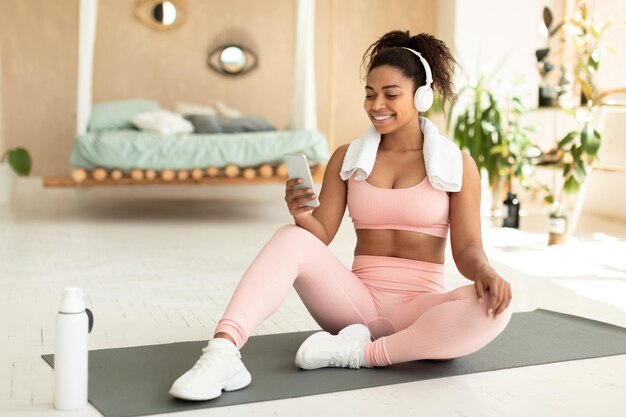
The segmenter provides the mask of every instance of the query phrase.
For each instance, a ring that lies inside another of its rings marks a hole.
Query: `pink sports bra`
[[[447,193],[433,188],[427,176],[418,184],[412,187],[396,189],[379,188],[370,184],[365,180],[358,181],[350,176],[348,183],[347,206],[351,217],[356,229],[388,229],[414,231],[443,238],[447,237],[449,226],[449,197]]]

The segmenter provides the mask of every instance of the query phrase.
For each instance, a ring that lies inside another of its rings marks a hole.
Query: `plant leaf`
[[[549,29],[552,24],[553,20],[553,17],[551,12],[549,8],[548,7],[544,7],[543,10],[543,21],[547,29]]]
[[[479,119],[475,119],[477,120],[474,125],[474,133],[473,137],[467,137],[471,141],[469,144],[470,152],[479,163],[479,166],[483,166],[484,154],[482,151],[483,147],[483,132],[480,125]],[[480,157],[483,156],[483,158]]]
[[[535,54],[537,62],[542,62],[546,57],[549,54],[550,50],[549,48],[543,48],[535,50]]]
[[[563,177],[567,177],[569,174],[571,170],[571,165],[569,164],[567,164],[564,166]]]
[[[580,134],[580,132],[576,131],[572,131],[567,134],[564,138],[560,140],[558,144],[558,148],[562,148],[566,145],[570,143],[577,138]]]
[[[30,173],[32,165],[32,161],[30,155],[26,149],[19,147],[8,151],[8,160],[9,164],[16,173],[21,176],[26,176]]]
[[[513,110],[517,112],[518,113],[525,113],[527,110],[523,103],[522,102],[518,97],[514,97],[512,101],[513,105]]]
[[[579,147],[578,145],[574,145],[571,149],[572,156],[574,160],[574,161],[578,161],[581,157],[583,153],[584,150],[581,144]]]
[[[577,19],[573,18],[572,17],[569,21],[568,25],[574,29],[581,31],[584,30],[584,27],[581,21]]]
[[[600,133],[588,126],[586,126],[581,133],[581,142],[583,150],[588,154],[592,156],[596,155],[599,149],[601,142],[601,138]]]
[[[601,36],[600,30],[597,26],[596,24],[592,24],[591,27],[591,33],[593,37],[597,39],[598,38]]]
[[[492,147],[490,151],[490,154],[500,154],[504,156],[507,156],[508,154],[508,149],[503,145],[497,145],[493,147]]]
[[[589,56],[588,62],[587,64],[589,68],[593,69],[594,72],[598,70],[600,57],[600,53],[598,49],[595,49]]]
[[[587,175],[587,171],[583,160],[579,160],[576,164],[574,174],[577,178],[580,183],[582,183],[585,179]]]
[[[564,185],[564,188],[567,194],[571,194],[575,193],[579,191],[581,185],[573,175],[568,178]]]
[[[556,27],[549,31],[549,37],[551,37],[556,34],[559,30],[560,29],[564,26],[565,22],[563,21],[556,26]]]

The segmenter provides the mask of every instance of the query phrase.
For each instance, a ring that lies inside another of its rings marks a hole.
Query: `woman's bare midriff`
[[[357,241],[354,255],[388,256],[442,264],[444,263],[446,239],[417,232],[398,230],[356,229]]]

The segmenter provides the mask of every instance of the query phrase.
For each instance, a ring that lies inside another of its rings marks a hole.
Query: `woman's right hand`
[[[315,207],[304,205],[306,202],[314,200],[317,196],[312,189],[295,189],[294,187],[302,182],[302,179],[296,178],[298,179],[291,179],[286,182],[286,189],[285,198],[290,214],[295,218],[299,217],[313,210]]]

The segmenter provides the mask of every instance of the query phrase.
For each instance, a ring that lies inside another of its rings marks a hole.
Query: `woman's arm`
[[[296,224],[312,233],[328,246],[336,234],[345,212],[347,193],[346,183],[341,178],[339,174],[348,145],[343,145],[336,149],[329,161],[326,168],[319,198],[320,205],[314,209],[302,204],[315,198],[305,190],[292,190],[296,182],[291,180],[287,182],[286,195],[285,199]]]
[[[463,151],[463,185],[460,192],[452,194],[450,198],[450,233],[452,253],[458,269],[466,278],[474,281],[478,297],[482,301],[484,290],[489,289],[491,298],[490,307],[494,311],[494,316],[501,313],[510,303],[512,296],[510,284],[501,277],[491,266],[483,249],[481,231],[480,205],[481,199],[481,183],[477,167],[472,157]]]

